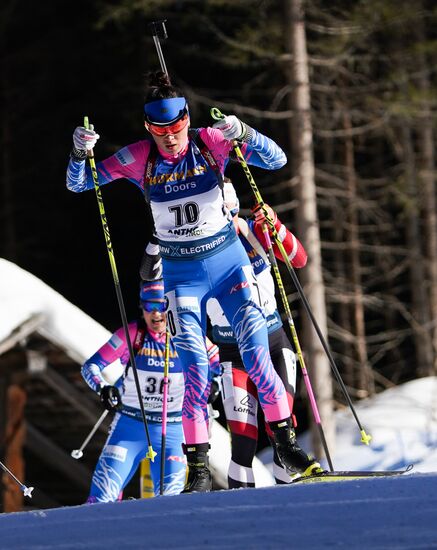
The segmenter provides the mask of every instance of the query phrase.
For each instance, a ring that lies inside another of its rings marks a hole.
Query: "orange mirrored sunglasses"
[[[164,136],[168,134],[175,134],[181,131],[187,126],[189,121],[188,114],[185,114],[181,119],[174,123],[170,125],[164,126],[158,126],[151,123],[147,123],[147,128],[150,133],[157,136]]]

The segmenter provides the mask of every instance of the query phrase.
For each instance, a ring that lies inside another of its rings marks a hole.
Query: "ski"
[[[298,483],[333,482],[373,477],[387,477],[401,475],[411,471],[414,465],[410,464],[405,468],[401,470],[375,471],[329,471],[317,474],[306,476],[302,476],[295,479],[290,483]]]

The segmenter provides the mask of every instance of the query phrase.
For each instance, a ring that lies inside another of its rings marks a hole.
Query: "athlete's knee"
[[[268,335],[265,316],[264,315],[257,305],[252,302],[245,302],[244,306],[238,310],[233,319],[232,326],[235,335],[240,349],[249,346],[262,345],[268,349]]]

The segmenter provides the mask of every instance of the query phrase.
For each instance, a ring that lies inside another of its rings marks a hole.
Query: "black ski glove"
[[[150,242],[149,242],[144,252],[140,267],[140,276],[143,281],[152,281],[160,279],[162,276],[162,261],[157,243],[154,242],[155,238]]]
[[[212,404],[216,401],[220,394],[220,388],[219,377],[214,377],[211,382],[210,394],[209,395],[207,403]]]
[[[100,392],[100,400],[103,405],[106,409],[111,411],[120,409],[122,405],[121,397],[118,388],[114,386],[106,385],[108,386],[103,386]]]

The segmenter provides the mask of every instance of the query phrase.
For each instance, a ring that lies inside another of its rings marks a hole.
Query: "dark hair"
[[[184,94],[177,88],[172,85],[167,74],[162,71],[149,72],[147,76],[148,80],[148,87],[146,91],[145,102],[146,103],[156,100],[162,99],[166,99],[174,97],[183,97]]]

